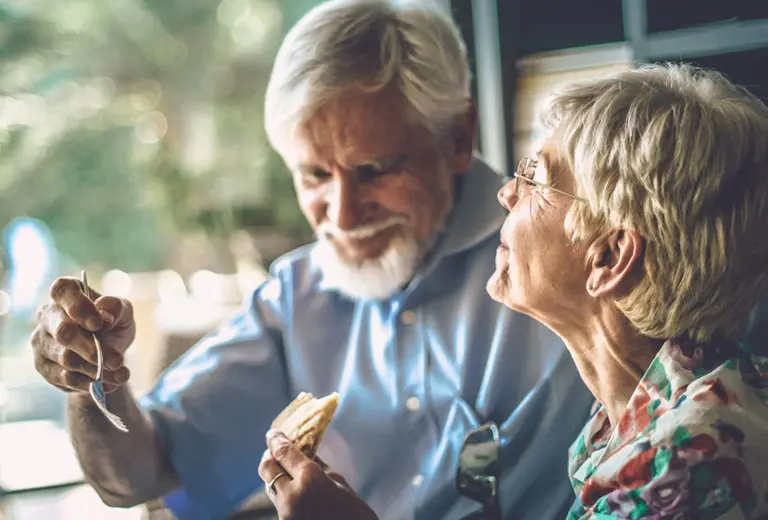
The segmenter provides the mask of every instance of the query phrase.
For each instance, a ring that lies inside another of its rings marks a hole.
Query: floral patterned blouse
[[[704,350],[667,341],[655,358],[633,394],[616,428],[612,428],[606,411],[599,403],[570,451],[569,475],[577,497],[569,514],[568,519],[711,519],[715,520],[768,519],[768,357],[750,354],[736,346]]]

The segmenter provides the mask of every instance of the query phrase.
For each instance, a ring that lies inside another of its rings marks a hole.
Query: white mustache
[[[407,219],[401,216],[393,217],[377,222],[358,227],[351,230],[342,230],[332,223],[327,221],[320,224],[317,229],[317,234],[322,237],[329,238],[363,239],[372,237],[381,232],[395,226],[407,224]]]

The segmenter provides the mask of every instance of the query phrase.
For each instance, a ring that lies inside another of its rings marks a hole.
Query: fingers
[[[134,316],[132,304],[127,300],[120,298],[108,296],[104,296],[94,300],[94,305],[98,310],[103,320],[103,327],[100,332],[110,332],[115,329],[128,326],[132,326],[134,322]]]
[[[35,367],[40,374],[48,381],[58,387],[67,390],[73,390],[87,392],[90,384],[93,380],[82,374],[68,371],[61,366],[40,356],[35,356]]]
[[[55,302],[42,307],[38,314],[38,320],[43,332],[42,339],[48,336],[54,339],[54,343],[45,343],[46,350],[61,347],[75,352],[85,359],[95,364],[97,359],[95,345],[91,333],[83,329],[80,325],[67,315],[66,311]],[[51,360],[55,360],[55,353],[43,354]]]
[[[73,391],[88,392],[90,384],[96,379],[79,373],[67,370],[63,367],[43,358],[36,358],[35,363],[36,368],[41,375],[53,385],[65,391]],[[125,380],[119,384],[108,382],[114,377],[105,371],[103,380],[105,393],[109,394],[124,384],[129,376],[126,368],[126,373],[119,378]]]
[[[264,453],[259,468],[259,474],[266,483],[268,496],[277,509],[280,518],[286,520],[295,520],[307,518],[350,518],[376,520],[376,515],[351,489],[344,478],[333,472],[325,471],[321,465],[310,459],[280,432],[273,430],[267,433],[268,450]],[[286,471],[286,476],[279,476]]]
[[[52,284],[50,292],[51,301],[38,311],[38,326],[30,341],[35,354],[35,366],[44,378],[53,385],[66,390],[87,391],[90,383],[96,378],[98,357],[94,333],[98,337],[104,358],[104,390],[109,393],[130,379],[130,370],[123,366],[124,360],[123,352],[136,336],[132,305],[125,300],[113,297],[102,297],[94,291],[89,291],[96,301],[91,301],[84,293],[79,281],[72,278],[59,278]]]
[[[59,278],[51,285],[50,296],[52,301],[63,309],[67,316],[80,325],[91,331],[97,331],[103,326],[103,320],[96,307],[92,301],[82,292],[80,282],[72,278]]]
[[[295,477],[303,470],[314,463],[293,443],[282,433],[276,430],[270,430],[266,436],[268,448],[272,455],[279,465],[283,467],[289,474]]]
[[[74,351],[80,357],[95,365],[97,361],[96,346],[91,332],[84,329],[67,315],[63,308],[54,303],[42,307],[38,314],[38,320],[42,329],[42,336],[36,339],[47,339],[49,335],[54,341],[45,341],[41,344],[33,339],[32,345],[45,357],[53,361],[58,361],[58,356],[63,355],[62,349]],[[122,366],[124,360],[122,354],[113,348],[104,347],[103,352],[105,365],[108,369],[117,370]]]
[[[259,474],[264,481],[267,487],[280,473],[285,472],[286,476],[280,478],[274,482],[274,491],[284,496],[289,492],[289,488],[292,478],[272,456],[268,449],[264,453],[258,469]],[[271,496],[273,490],[267,489],[268,494]]]
[[[74,350],[66,347],[44,331],[43,327],[38,327],[33,334],[31,342],[35,352],[35,365],[37,369],[46,380],[57,387],[69,390],[87,390],[89,384],[96,378],[97,368],[95,363],[85,359]],[[130,377],[130,370],[126,367],[121,366],[117,371],[105,370],[103,376],[106,391],[112,391],[117,387],[127,382]]]

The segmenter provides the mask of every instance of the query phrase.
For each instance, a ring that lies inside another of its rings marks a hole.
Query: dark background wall
[[[480,20],[480,28],[495,24],[499,32],[500,60],[497,73],[502,77],[503,109],[506,129],[514,128],[514,100],[518,59],[537,53],[622,42],[631,47],[636,63],[684,61],[721,71],[768,102],[768,0],[451,0],[451,7],[467,41],[471,62],[475,66],[475,39],[478,26],[476,2],[495,2],[496,20]],[[512,164],[514,153],[511,147],[507,152],[508,164]]]

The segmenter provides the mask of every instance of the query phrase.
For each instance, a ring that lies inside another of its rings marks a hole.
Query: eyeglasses
[[[587,203],[586,199],[577,196],[563,191],[553,187],[551,185],[534,180],[535,171],[539,160],[527,157],[524,157],[519,163],[517,169],[512,176],[515,183],[514,187],[516,199],[521,196],[521,180],[526,185],[535,187],[540,190],[550,190],[580,202]]]
[[[481,518],[490,520],[500,518],[500,511],[498,501],[498,481],[500,477],[500,445],[498,428],[495,423],[488,423],[468,432],[461,447],[455,482],[458,493],[483,505],[482,510],[467,516],[463,520],[477,519]]]

